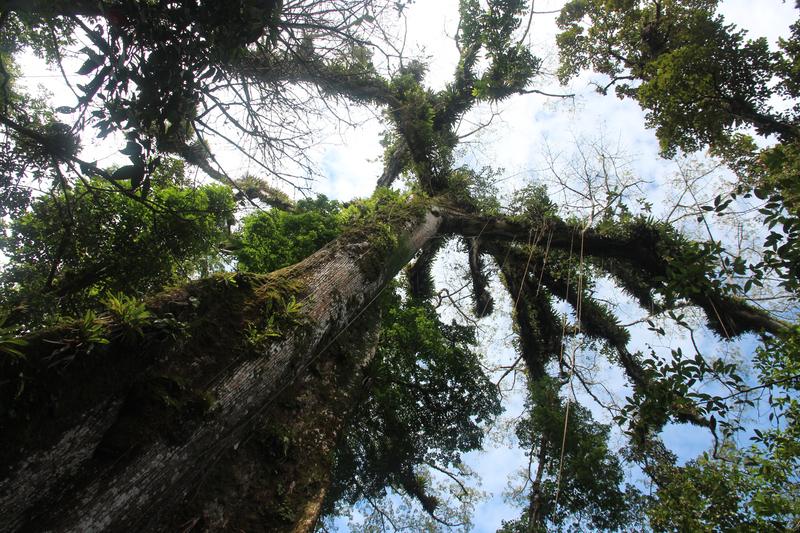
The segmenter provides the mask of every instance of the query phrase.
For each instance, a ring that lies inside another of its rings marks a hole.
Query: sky
[[[460,161],[477,169],[486,165],[504,169],[505,180],[499,185],[504,192],[529,183],[553,180],[553,169],[566,172],[580,144],[601,144],[620,159],[622,171],[641,181],[640,190],[654,206],[657,217],[680,191],[671,182],[680,171],[679,163],[660,159],[655,134],[644,126],[644,115],[634,102],[597,94],[589,83],[592,78],[588,73],[572,81],[568,87],[560,87],[551,76],[544,76],[534,87],[552,93],[574,93],[575,97],[564,99],[532,95],[513,97],[497,105],[482,107],[468,114],[460,130],[464,133],[494,114],[491,124],[466,140],[459,154]],[[359,126],[331,128],[312,150],[320,175],[312,184],[313,191],[343,200],[370,194],[381,171],[381,123],[372,111],[354,110]],[[433,88],[440,88],[449,80],[459,56],[452,40],[457,24],[457,0],[418,0],[407,9],[407,57],[423,56],[429,65],[426,83]],[[481,489],[488,495],[475,509],[472,532],[495,532],[503,519],[513,519],[520,513],[503,499],[511,476],[527,463],[527,458],[511,438],[501,438],[494,432],[486,451],[469,453],[466,462],[482,479]],[[728,21],[748,30],[751,37],[765,36],[773,45],[797,17],[792,3],[775,0],[724,0],[719,10]],[[509,304],[507,297],[501,313],[481,328],[484,352],[495,362],[511,362],[516,358],[510,344]],[[705,432],[684,426],[669,426],[663,438],[683,460],[691,459],[710,445],[710,436]],[[535,15],[530,36],[532,50],[545,60],[545,71],[554,71],[556,56],[554,47],[555,15]],[[63,94],[63,84],[43,71],[31,58],[24,81],[31,85],[42,83],[57,95]],[[630,302],[619,296],[611,284],[600,285],[600,294],[619,301],[623,321],[635,321],[642,313]],[[445,283],[459,272],[447,262],[464,264],[454,251],[438,263],[437,282]],[[234,176],[254,170],[251,162],[238,159],[224,151],[218,157]],[[619,396],[626,391],[621,373],[609,369],[601,376],[605,384]],[[643,326],[634,327],[634,349],[666,341],[653,338]],[[518,391],[509,395],[505,419],[514,418],[522,407],[522,396]],[[117,161],[116,148],[95,148],[95,156],[103,165]],[[726,179],[723,171],[706,181],[710,184],[696,193],[707,196],[716,193],[716,184]],[[558,9],[563,2],[555,0],[534,0],[537,12]],[[716,350],[720,341],[708,334],[701,339],[704,349]],[[675,333],[669,338],[670,346],[689,347],[688,341]],[[593,411],[598,420],[608,420],[608,415],[598,408]],[[752,348],[752,340],[744,341],[743,350]],[[340,530],[347,531],[345,523],[339,522]]]

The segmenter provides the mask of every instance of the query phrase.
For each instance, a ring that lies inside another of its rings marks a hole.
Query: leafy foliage
[[[473,328],[440,322],[435,310],[429,306],[404,303],[397,294],[385,296],[382,336],[375,359],[364,375],[371,386],[371,393],[359,402],[351,427],[337,453],[334,481],[329,500],[350,506],[362,498],[380,498],[388,487],[403,491],[419,499],[426,510],[433,512],[439,503],[416,482],[418,469],[431,465],[439,468],[458,467],[462,453],[480,448],[484,436],[483,425],[492,420],[500,411],[496,387],[486,378],[481,368],[480,358],[473,350],[475,340]]]
[[[267,33],[274,32],[280,9],[280,2],[241,0],[222,4],[210,2],[167,9],[157,4],[126,1],[107,6],[97,5],[93,15],[105,17],[109,24],[90,27],[79,19],[72,19],[74,23],[53,25],[52,18],[70,13],[70,6],[62,2],[53,3],[49,12],[41,11],[22,14],[18,21],[53,57],[57,52],[50,41],[38,36],[47,28],[58,28],[61,39],[72,39],[71,32],[77,27],[81,28],[92,44],[83,48],[84,61],[77,74],[91,77],[87,83],[77,87],[82,92],[79,107],[91,102],[102,89],[104,105],[90,114],[102,137],[115,130],[125,130],[130,141],[137,141],[149,149],[149,138],[139,135],[147,131],[155,137],[161,150],[174,150],[191,138],[190,120],[195,118],[204,84],[221,75],[220,63],[230,62],[249,44]]]
[[[657,531],[759,531],[770,532],[786,531],[791,525],[780,514],[779,510],[769,504],[774,498],[761,483],[762,479],[746,464],[736,450],[724,451],[721,459],[712,459],[707,454],[681,467],[673,467],[662,473],[669,481],[660,485],[647,511],[652,528]]]
[[[24,354],[19,350],[22,347],[28,344],[24,339],[19,338],[17,328],[13,327],[7,327],[4,325],[5,319],[0,322],[0,352],[11,357],[24,357]]]
[[[129,339],[142,336],[143,332],[143,326],[148,322],[151,317],[151,313],[146,309],[144,303],[138,301],[134,298],[121,294],[118,295],[110,294],[102,301],[112,318],[124,328],[124,335]]]
[[[587,67],[609,77],[611,81],[601,91],[615,84],[618,96],[634,98],[647,113],[648,124],[655,127],[664,154],[674,155],[676,150],[693,151],[707,146],[730,165],[741,178],[741,187],[728,198],[719,196],[713,210],[722,212],[737,195],[753,193],[767,203],[760,209],[771,232],[764,243],[766,251],[762,260],[750,267],[756,284],[771,272],[777,272],[783,285],[790,290],[797,290],[798,238],[798,195],[797,184],[799,128],[797,99],[800,95],[793,77],[796,68],[799,31],[796,23],[789,38],[779,41],[783,53],[770,52],[766,39],[747,40],[744,32],[727,23],[716,13],[717,0],[688,1],[682,0],[606,2],[601,0],[575,0],[566,5],[559,18],[560,34],[557,39],[561,54],[560,78],[565,81]],[[740,131],[751,126],[761,137],[774,136],[779,143],[759,149],[751,138]],[[782,97],[789,107],[785,112],[771,108],[770,98]],[[783,231],[772,230],[779,223]]]
[[[482,9],[478,0],[462,0],[461,5],[462,21],[460,39],[462,47],[483,46],[490,61],[489,68],[475,80],[472,91],[478,99],[495,101],[504,99],[523,90],[537,73],[542,61],[533,55],[529,49],[519,42],[515,42],[516,32],[520,27],[527,3],[521,0],[490,0],[486,9]]]
[[[298,202],[292,211],[272,209],[255,213],[246,217],[242,223],[242,227],[236,234],[236,256],[242,269],[254,272],[270,272],[292,264],[306,257],[336,237],[341,231],[340,217],[337,216],[341,209],[340,203],[319,195],[316,199],[306,199]]]
[[[158,207],[132,199],[99,180],[77,184],[65,198],[44,195],[34,201],[29,212],[13,220],[9,235],[3,239],[3,249],[10,259],[0,278],[4,293],[2,305],[14,322],[31,326],[53,320],[60,314],[78,313],[100,302],[106,293],[141,294],[153,291],[208,269],[227,230],[227,224],[232,216],[234,203],[229,189],[221,186],[206,186],[195,189],[179,187],[182,176],[182,165],[178,164],[156,174],[153,195]]]
[[[557,22],[562,32],[557,39],[561,54],[560,78],[565,81],[583,69],[590,68],[611,78],[609,85],[617,84],[617,95],[635,98],[648,113],[648,123],[656,127],[662,148],[667,153],[673,153],[676,148],[692,151],[706,144],[716,144],[743,123],[752,123],[764,134],[783,133],[782,120],[770,110],[767,101],[771,93],[768,83],[775,71],[766,39],[746,40],[744,33],[725,23],[721,17],[714,14],[718,0],[687,1],[681,0],[608,2],[601,0],[574,0],[565,6]]]
[[[500,531],[507,533],[526,531],[571,531],[576,529],[617,530],[630,523],[629,510],[639,496],[637,490],[630,487],[625,492],[621,487],[624,476],[620,459],[608,448],[609,426],[595,422],[587,409],[577,404],[567,405],[559,394],[560,385],[554,378],[546,377],[529,384],[530,393],[526,406],[526,415],[517,425],[516,431],[521,445],[535,456],[537,475],[529,480],[532,484],[530,503],[520,519],[514,522],[506,522]]]
[[[797,395],[800,388],[800,328],[796,326],[780,337],[767,340],[756,352],[755,365],[758,372],[759,389],[769,390],[770,411],[768,418],[769,426],[761,431],[756,430],[753,439],[754,445],[743,453],[749,473],[753,476],[754,490],[751,503],[758,516],[789,522],[800,515],[799,503],[800,483],[796,474],[800,468],[800,400]]]

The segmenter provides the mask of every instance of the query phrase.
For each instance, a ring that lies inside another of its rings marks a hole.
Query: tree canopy
[[[545,52],[528,46],[535,6],[523,0],[459,0],[455,72],[443,88],[428,87],[425,58],[406,58],[398,24],[413,2],[373,0],[9,1],[0,8],[0,209],[4,263],[0,278],[0,514],[8,517],[3,531],[73,529],[327,531],[335,517],[360,512],[363,530],[468,530],[480,492],[464,458],[485,446],[511,393],[504,386],[513,378],[525,402],[511,429],[529,464],[508,499],[520,508],[497,531],[630,530],[786,531],[798,525],[798,407],[800,328],[797,323],[800,215],[797,62],[800,21],[775,49],[723,20],[715,0],[569,0],[558,14],[558,78],[563,82],[592,70],[598,91],[637,101],[666,158],[705,149],[737,176],[734,186],[689,212],[710,231],[703,241],[635,206],[622,183],[586,169],[606,199],[590,195],[591,216],[556,203],[547,185],[532,178],[507,199],[499,194],[500,168],[476,168],[459,153],[463,119],[477,107],[539,93],[534,83],[546,74]],[[342,120],[355,106],[379,113],[385,127],[383,170],[370,197],[343,201],[307,194],[315,120]],[[755,201],[760,245],[742,254],[712,233],[705,217],[738,217]],[[21,82],[30,52],[62,72],[70,105],[30,94]],[[692,424],[710,433],[714,447],[682,465],[659,437],[668,424]],[[516,362],[503,367],[482,349],[480,329],[508,317]],[[700,329],[728,344],[747,334],[756,347],[740,361],[719,357],[696,340]],[[654,340],[645,349],[621,318],[621,306],[604,296],[610,289],[638,308]],[[625,381],[626,399],[614,404],[594,375],[602,369]],[[107,167],[87,145],[99,139],[122,155],[125,163]],[[256,171],[234,175],[220,154],[233,147]],[[782,312],[765,308],[757,298],[767,291],[786,304]],[[458,261],[460,287],[442,274],[444,260]],[[666,330],[684,331],[686,343],[669,338]],[[631,469],[639,469],[648,481],[630,478]]]

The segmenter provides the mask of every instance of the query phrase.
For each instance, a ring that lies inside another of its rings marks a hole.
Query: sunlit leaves
[[[781,128],[766,102],[772,91],[767,84],[774,73],[774,57],[764,39],[746,40],[744,33],[725,23],[721,17],[713,15],[717,1],[691,2],[678,0],[661,2],[606,2],[599,0],[576,0],[566,5],[558,19],[562,33],[557,37],[561,53],[560,76],[563,82],[588,68],[610,77],[608,86],[598,86],[603,90],[616,83],[618,95],[634,97],[647,112],[649,125],[655,127],[664,153],[674,154],[677,147],[688,151],[719,142],[743,124],[753,124],[762,134],[777,133]]]
[[[243,219],[242,227],[235,237],[236,254],[241,269],[254,272],[270,272],[302,260],[338,235],[341,230],[340,218],[336,216],[341,208],[340,204],[323,196],[310,200],[300,200],[292,212],[276,209],[255,213]]]

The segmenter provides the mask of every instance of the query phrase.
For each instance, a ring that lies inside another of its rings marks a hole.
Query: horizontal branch
[[[670,277],[670,265],[689,243],[678,236],[668,235],[643,221],[631,223],[616,235],[608,235],[590,227],[583,228],[552,217],[535,220],[499,216],[487,217],[448,206],[443,208],[444,219],[442,229],[443,233],[472,237],[524,242],[530,234],[539,232],[544,227],[551,236],[550,245],[552,249],[567,250],[580,246],[586,256],[618,260],[631,265],[649,275],[651,292],[661,290]],[[763,311],[747,304],[743,299],[721,292],[713,286],[710,280],[713,272],[706,272],[691,279],[680,280],[687,288],[680,296],[704,310],[707,317],[709,327],[722,336],[731,337],[745,333],[765,331],[772,334],[777,334],[785,330],[786,325]]]
[[[276,83],[280,82],[299,83],[306,83],[316,86],[325,94],[347,98],[360,103],[383,105],[395,108],[400,105],[389,89],[387,82],[381,77],[368,68],[351,66],[329,62],[315,56],[303,57],[299,56],[278,58],[273,55],[260,54],[255,52],[242,58],[232,67],[232,71],[241,77],[257,83]]]

